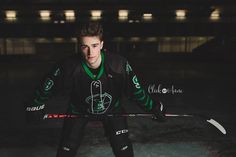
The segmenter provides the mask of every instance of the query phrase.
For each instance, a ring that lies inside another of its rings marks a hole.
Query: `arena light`
[[[51,12],[47,10],[41,10],[40,12],[40,16],[42,20],[46,21],[50,20],[50,18]]]
[[[61,20],[60,23],[63,24],[66,22],[63,20]]]
[[[112,39],[117,42],[121,42],[125,41],[124,37],[116,37]]]
[[[136,21],[132,20],[127,21],[130,23],[134,23]]]
[[[93,20],[97,20],[101,19],[102,11],[100,10],[92,10],[91,13],[91,19]]]
[[[219,20],[220,18],[220,11],[218,10],[216,10],[212,12],[210,18],[212,20]]]
[[[55,41],[53,42],[63,42],[64,40],[65,39],[60,37],[56,37],[52,39]]]
[[[75,14],[74,10],[67,10],[63,13],[65,14],[65,19],[68,21],[74,21],[75,19]]]
[[[124,21],[128,19],[128,15],[129,11],[127,10],[119,10],[118,14],[118,18],[120,21]]]
[[[176,10],[175,15],[176,13],[176,18],[182,20],[186,18],[186,11],[184,10]]]
[[[157,42],[158,41],[157,37],[147,37],[145,41],[150,42]]]
[[[147,21],[153,20],[152,19],[153,17],[151,13],[144,13],[143,15],[143,19]]]
[[[6,14],[6,18],[8,21],[12,21],[16,20],[16,11],[10,10],[5,12]]]
[[[130,40],[132,42],[137,42],[141,41],[141,38],[139,37],[131,37]]]
[[[78,41],[77,38],[73,37],[69,39],[71,40],[69,41],[76,42]]]

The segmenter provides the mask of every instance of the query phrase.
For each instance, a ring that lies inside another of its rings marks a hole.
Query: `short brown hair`
[[[79,33],[79,38],[86,36],[98,36],[100,40],[103,40],[103,30],[102,26],[99,22],[95,21],[91,21],[84,23],[81,27]]]

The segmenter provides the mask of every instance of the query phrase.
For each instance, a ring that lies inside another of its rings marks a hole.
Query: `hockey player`
[[[108,53],[103,51],[103,30],[101,25],[97,22],[88,22],[81,27],[78,39],[80,44],[80,54],[66,59],[63,63],[57,65],[45,79],[36,92],[32,102],[26,107],[27,117],[30,119],[42,119],[45,106],[45,102],[49,99],[55,89],[63,84],[63,89],[70,92],[70,99],[67,114],[86,114],[97,115],[97,120],[102,122],[113,151],[116,157],[133,157],[133,150],[129,135],[126,118],[121,116],[107,117],[103,115],[110,114],[121,114],[125,112],[122,102],[122,97],[126,96],[131,98],[137,102],[141,108],[155,115],[155,120],[163,121],[165,117],[164,112],[163,105],[157,101],[152,100],[148,94],[140,84],[132,68],[127,60],[121,56]],[[70,118],[64,120],[63,130],[59,147],[57,153],[57,157],[75,157],[78,148],[83,136],[83,131],[90,118]],[[102,118],[98,118],[100,114]]]

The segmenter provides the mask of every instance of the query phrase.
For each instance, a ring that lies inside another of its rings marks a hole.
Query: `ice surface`
[[[205,148],[202,144],[192,142],[188,143],[177,142],[175,143],[150,143],[146,144],[138,143],[133,144],[135,157],[170,157],[185,157],[183,156],[189,157],[191,153],[191,157],[214,157],[212,153]],[[1,148],[0,151],[1,157],[55,157],[56,153],[56,149],[55,147],[45,146],[39,146],[35,147],[31,147]],[[110,147],[109,144],[104,144],[106,145],[81,146],[78,152],[76,157],[112,157],[114,156]]]

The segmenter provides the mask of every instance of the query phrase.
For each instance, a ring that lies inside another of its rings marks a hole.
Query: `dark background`
[[[100,20],[104,27],[105,35],[105,46],[107,53],[115,53],[125,56],[130,62],[146,89],[151,85],[162,88],[180,90],[183,91],[174,93],[170,91],[166,93],[160,92],[151,94],[154,98],[158,98],[167,106],[168,112],[182,114],[191,113],[207,115],[216,119],[228,130],[227,135],[223,137],[224,144],[221,148],[228,151],[221,151],[220,156],[234,156],[235,152],[236,132],[236,124],[235,113],[236,109],[235,98],[236,82],[235,84],[236,73],[235,69],[236,49],[236,2],[232,1],[202,0],[139,0],[135,1],[115,0],[83,0],[79,1],[73,0],[26,0],[22,1],[12,0],[0,0],[0,7],[0,116],[1,134],[0,147],[21,146],[20,138],[24,146],[35,141],[35,135],[31,132],[37,130],[40,136],[50,137],[57,142],[62,121],[58,120],[46,122],[38,126],[28,126],[25,121],[24,108],[25,102],[29,99],[38,83],[56,62],[64,58],[78,52],[76,36],[76,30],[81,22],[90,19],[90,10],[102,10],[103,14]],[[48,103],[47,112],[64,112],[67,98],[60,96],[55,96]],[[52,10],[51,19],[46,22],[39,19],[38,10]],[[121,22],[117,19],[120,8],[130,10],[128,20]],[[75,10],[76,20],[67,22],[63,14],[63,10]],[[6,20],[5,10],[17,10],[17,19],[10,21]],[[182,20],[177,20],[174,12],[179,9],[187,10],[186,19]],[[214,10],[220,10],[220,19],[212,21],[209,17]],[[152,13],[153,17],[151,21],[142,20],[142,13]],[[194,47],[190,40],[193,39],[200,40],[201,36],[204,41]],[[216,135],[220,139],[208,137],[209,141],[221,142],[222,135]],[[155,37],[151,42],[147,39],[151,37]],[[44,128],[52,131],[44,133]]]

